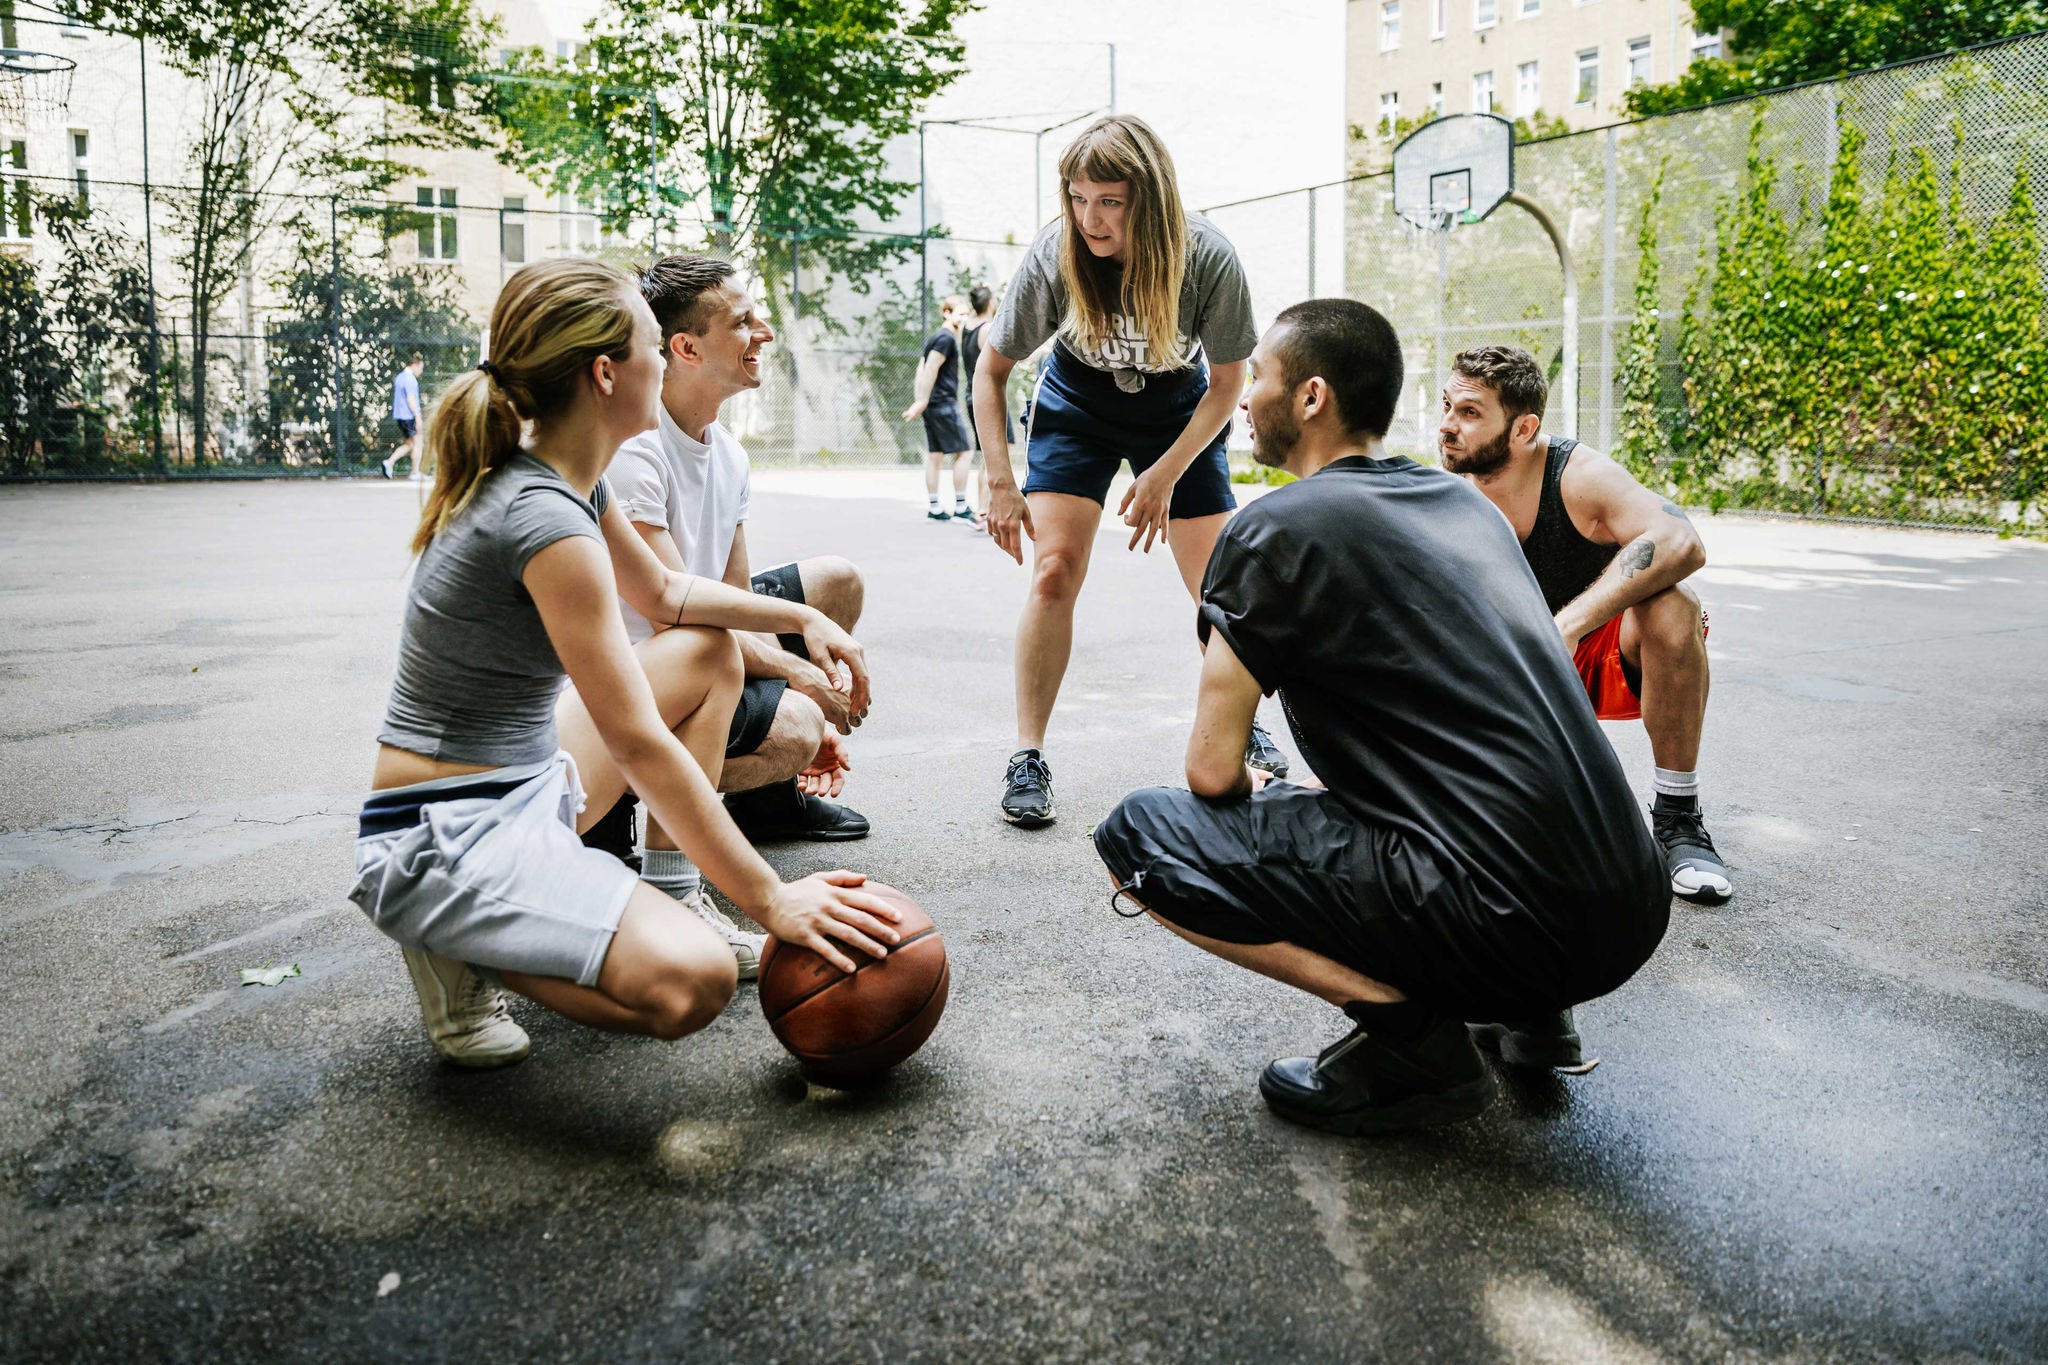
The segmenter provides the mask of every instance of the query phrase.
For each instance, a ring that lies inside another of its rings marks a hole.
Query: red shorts
[[[1574,661],[1597,717],[1604,720],[1631,720],[1641,718],[1640,698],[1629,681],[1620,650],[1622,617],[1617,615],[1581,639],[1575,652]],[[1702,637],[1708,630],[1708,614],[1701,612]]]

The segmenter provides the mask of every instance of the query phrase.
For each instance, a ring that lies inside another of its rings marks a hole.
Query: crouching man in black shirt
[[[1347,1135],[1452,1121],[1480,1112],[1495,1093],[1473,1036],[1499,1044],[1505,1060],[1551,1066],[1578,1060],[1570,1008],[1622,985],[1648,958],[1664,934],[1670,905],[1666,873],[1512,530],[1496,509],[1463,479],[1384,454],[1383,442],[1403,379],[1397,337],[1382,315],[1352,300],[1311,300],[1283,311],[1254,354],[1245,402],[1259,461],[1301,477],[1236,515],[1207,567],[1197,627],[1206,651],[1185,773],[1192,788],[1137,791],[1095,829],[1096,848],[1127,899],[1200,948],[1340,1006],[1357,1026],[1318,1057],[1275,1060],[1260,1077],[1263,1097],[1280,1117]],[[1301,752],[1327,789],[1260,780],[1242,761],[1260,695],[1280,692]]]

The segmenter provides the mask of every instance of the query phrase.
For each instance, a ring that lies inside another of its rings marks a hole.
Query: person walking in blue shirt
[[[422,477],[416,452],[417,435],[422,416],[418,378],[424,367],[424,356],[416,350],[394,378],[391,415],[400,433],[400,443],[381,465],[383,478],[391,479],[394,464],[400,459],[412,457],[411,476],[416,481]]]

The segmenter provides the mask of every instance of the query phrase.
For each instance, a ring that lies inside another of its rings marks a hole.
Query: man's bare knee
[[[670,1042],[702,1030],[724,1010],[737,990],[737,962],[731,953],[721,952],[673,965],[643,1012],[650,1018],[652,1035]]]
[[[798,566],[800,583],[807,603],[825,614],[843,629],[853,630],[864,610],[864,582],[858,569],[851,561],[839,556],[827,555],[804,560]]]
[[[784,690],[767,736],[753,753],[727,758],[719,786],[725,792],[748,790],[793,778],[811,763],[824,739],[826,723],[818,704],[794,689]]]

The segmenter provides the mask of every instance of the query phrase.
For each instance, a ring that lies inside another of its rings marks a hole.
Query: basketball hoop
[[[0,124],[25,130],[45,128],[61,119],[66,114],[76,63],[73,59],[57,54],[10,48],[0,50]]]
[[[1454,225],[1480,222],[1514,190],[1512,123],[1495,115],[1452,115],[1430,121],[1404,139],[1393,151],[1393,211],[1412,226],[1426,232],[1446,232]]]

